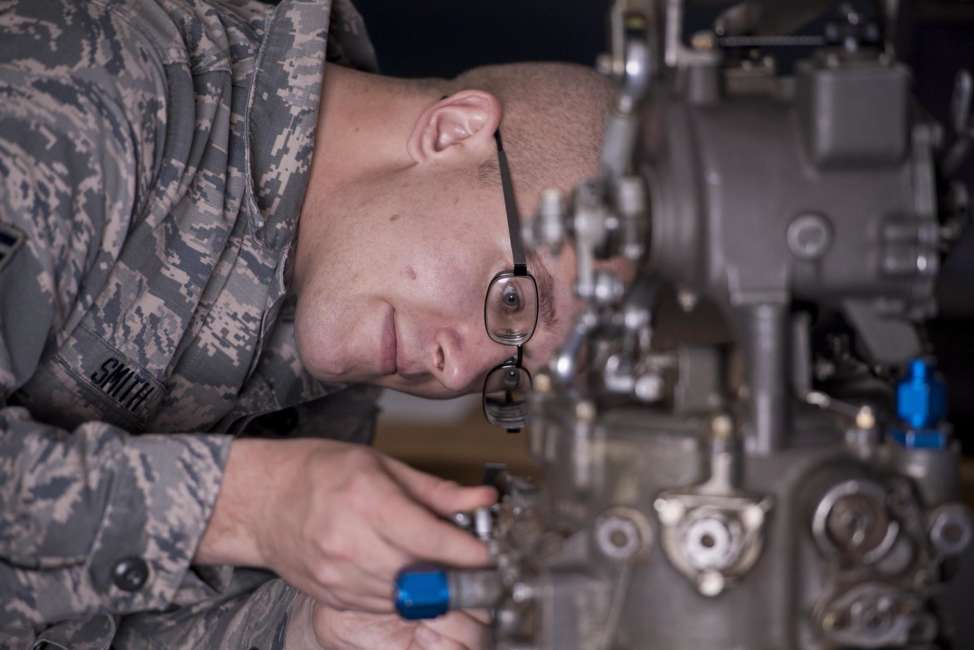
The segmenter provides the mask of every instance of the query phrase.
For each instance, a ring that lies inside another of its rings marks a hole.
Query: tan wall
[[[423,470],[467,484],[478,484],[483,476],[483,465],[489,462],[506,463],[513,473],[528,475],[534,473],[533,465],[527,453],[525,433],[510,434],[485,422],[477,397],[455,404],[415,402],[431,411],[451,409],[453,417],[447,418],[430,417],[425,422],[419,421],[415,414],[405,417],[397,409],[398,403],[391,404],[384,398],[384,414],[380,417],[376,446],[385,452]]]
[[[483,475],[483,465],[488,462],[506,463],[514,474],[537,476],[537,469],[527,453],[526,433],[510,434],[486,423],[480,410],[479,397],[459,403],[384,399],[384,414],[380,419],[376,444],[379,449],[420,469],[467,484],[479,484]],[[967,459],[962,467],[965,500],[974,507],[974,459]],[[416,412],[425,409],[431,415],[422,422]],[[438,417],[438,411],[452,411],[450,417]],[[404,406],[411,407],[412,412],[406,418],[403,413]]]

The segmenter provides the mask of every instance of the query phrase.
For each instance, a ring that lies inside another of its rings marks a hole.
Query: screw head
[[[512,600],[517,603],[524,603],[533,599],[535,592],[534,588],[529,584],[525,582],[518,582],[512,587],[511,596]]]
[[[876,419],[873,410],[868,406],[862,406],[857,413],[855,419],[856,428],[867,430],[872,429],[876,426]]]
[[[816,213],[803,213],[794,218],[787,229],[786,237],[789,248],[796,257],[807,260],[819,259],[830,247],[832,240],[832,229],[828,220],[823,216]]]
[[[716,571],[705,571],[698,577],[698,589],[701,594],[708,597],[714,597],[720,594],[723,590],[725,586],[725,580],[722,574]]]
[[[752,504],[745,508],[742,514],[742,519],[746,527],[753,529],[759,527],[763,524],[765,516],[765,511],[760,505]]]
[[[669,526],[674,525],[681,520],[685,512],[684,506],[679,502],[673,499],[658,498],[654,503],[654,507],[658,514],[660,521],[665,525]]]
[[[687,289],[680,289],[677,293],[677,300],[682,310],[689,313],[695,309],[699,299],[697,294]]]
[[[711,422],[711,428],[714,435],[720,438],[728,438],[733,432],[733,421],[729,415],[721,414],[714,417]]]
[[[589,401],[581,401],[576,404],[575,411],[575,415],[577,419],[583,422],[590,422],[594,420],[596,413],[594,404]]]
[[[634,386],[635,395],[641,400],[648,402],[658,401],[662,397],[663,389],[663,379],[654,373],[648,373],[638,378]]]
[[[604,519],[598,526],[596,530],[596,540],[602,553],[608,557],[619,560],[627,560],[635,555],[641,549],[642,541],[638,526],[630,519],[618,515],[614,515]]]

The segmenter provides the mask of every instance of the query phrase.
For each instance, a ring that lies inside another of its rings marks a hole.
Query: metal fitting
[[[813,515],[812,528],[813,535],[820,550],[828,556],[844,556],[852,560],[870,565],[886,555],[898,537],[900,528],[898,523],[888,515],[886,505],[886,490],[874,482],[855,479],[836,484],[822,497]]]
[[[962,554],[970,544],[974,535],[974,522],[970,511],[965,505],[958,503],[942,505],[932,513],[930,519],[929,537],[932,544],[941,554],[950,556]]]
[[[832,242],[832,229],[828,219],[818,213],[803,213],[794,218],[787,228],[786,239],[792,254],[801,259],[812,260],[822,257],[828,250]]]
[[[598,520],[595,526],[595,539],[597,546],[602,554],[613,560],[626,561],[630,560],[646,550],[651,542],[652,530],[647,520],[640,512],[627,508],[615,508],[602,515]]]
[[[695,569],[703,571],[719,571],[728,568],[736,559],[739,553],[741,533],[740,527],[736,522],[717,516],[706,516],[692,521],[686,526],[684,534],[684,550],[688,561]]]

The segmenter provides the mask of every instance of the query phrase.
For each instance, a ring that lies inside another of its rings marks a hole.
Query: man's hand
[[[380,613],[392,612],[393,576],[403,567],[420,559],[460,567],[474,567],[488,563],[488,551],[481,542],[437,516],[487,505],[497,499],[492,487],[462,488],[456,484],[425,474],[364,446],[326,440],[271,440],[243,439],[234,442],[215,509],[195,557],[197,563],[260,566],[275,570],[285,581],[329,608]]]

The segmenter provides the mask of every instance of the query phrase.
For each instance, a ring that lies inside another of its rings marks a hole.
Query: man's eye
[[[501,296],[502,304],[505,311],[510,312],[520,311],[524,305],[519,291],[512,285],[508,285],[504,290]]]

